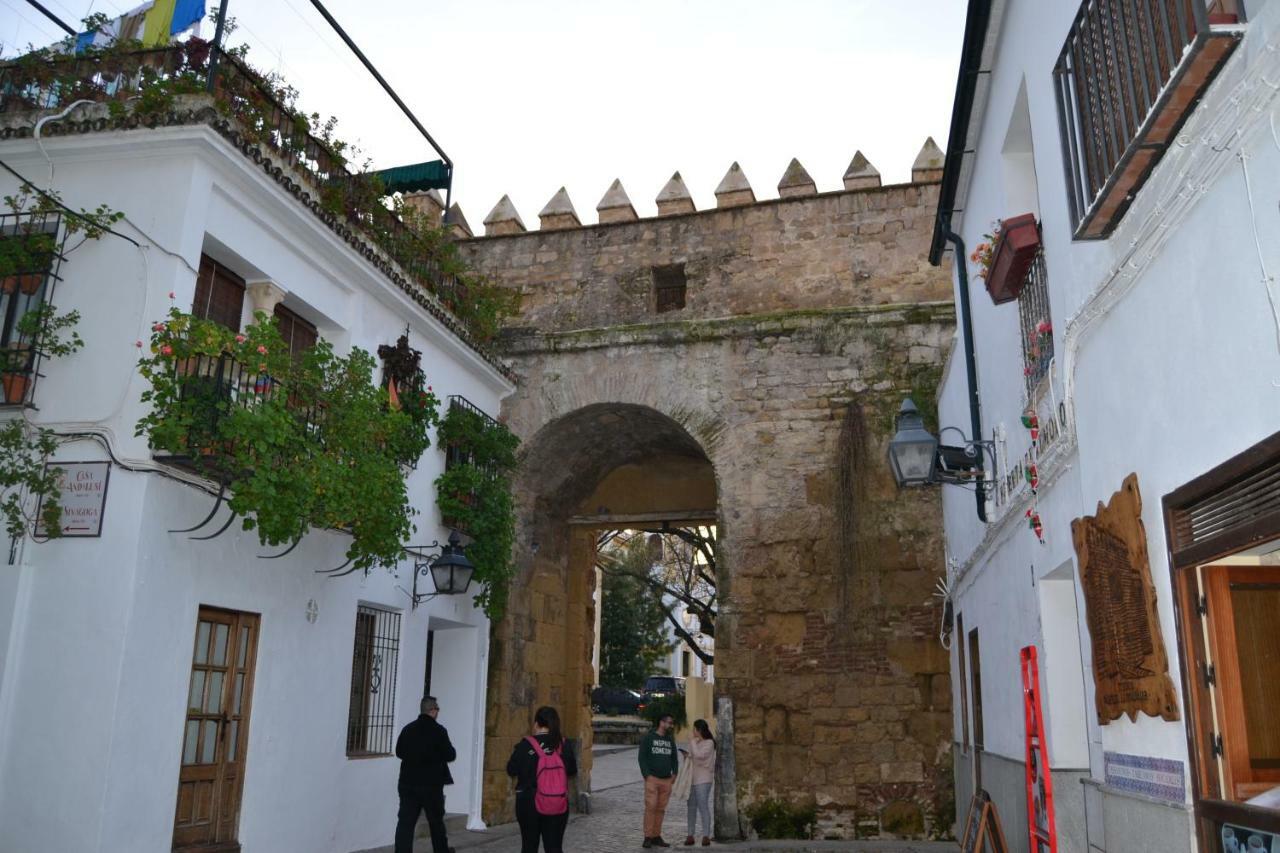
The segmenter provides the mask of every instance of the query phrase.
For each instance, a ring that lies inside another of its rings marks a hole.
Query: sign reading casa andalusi
[[[111,463],[104,461],[89,461],[85,462],[63,462],[49,463],[62,470],[60,477],[61,535],[65,537],[96,537],[101,535],[102,521]],[[38,521],[36,536],[46,536],[43,521]]]
[[[1139,712],[1171,721],[1181,718],[1156,610],[1156,595],[1149,568],[1145,528],[1141,518],[1142,503],[1136,474],[1131,473],[1106,506],[1099,502],[1096,514],[1072,521],[1072,533],[1084,590],[1087,620],[1092,638],[1093,669],[1096,686],[1096,708],[1100,724],[1105,724],[1126,714],[1134,721]]]

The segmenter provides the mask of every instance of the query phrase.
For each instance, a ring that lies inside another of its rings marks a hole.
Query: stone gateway
[[[658,197],[660,216],[639,220],[620,181],[601,200],[600,224],[583,226],[563,190],[543,210],[543,229],[529,233],[506,197],[486,220],[488,236],[464,240],[462,248],[478,271],[519,293],[522,309],[503,335],[503,353],[519,376],[519,389],[504,405],[503,418],[524,441],[517,481],[519,575],[506,619],[492,628],[484,812],[490,821],[512,819],[512,798],[501,762],[511,742],[527,732],[531,710],[543,702],[561,707],[567,736],[581,739],[583,784],[590,780],[594,540],[599,529],[669,522],[717,524],[721,549],[715,685],[721,740],[715,826],[723,838],[746,833],[754,809],[772,801],[817,808],[817,837],[924,837],[950,834],[954,818],[950,760],[951,712],[947,654],[936,639],[942,612],[932,593],[945,568],[937,494],[896,490],[884,458],[897,406],[909,394],[928,412],[955,327],[948,271],[926,263],[937,195],[935,154],[926,146],[910,184],[881,187],[878,172],[858,154],[841,191],[820,194],[797,161],[786,170],[779,199],[759,202],[736,163],[720,186],[717,209],[697,212],[678,173]]]

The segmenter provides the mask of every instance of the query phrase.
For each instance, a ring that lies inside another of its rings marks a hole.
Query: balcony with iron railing
[[[236,409],[253,411],[268,405],[281,403],[299,420],[306,435],[319,442],[318,406],[303,399],[270,374],[244,364],[227,353],[215,355],[198,354],[175,361],[173,368],[178,378],[180,402],[186,410],[188,421],[184,452],[162,455],[167,462],[209,473],[217,473],[228,448],[221,445],[219,424]]]
[[[39,211],[20,211],[0,215],[0,406],[20,406],[32,404],[35,384],[40,375],[40,365],[47,353],[42,351],[39,321],[33,325],[50,301],[62,259],[60,216],[57,212]]]
[[[1124,215],[1132,200],[1241,39],[1244,10],[1237,0],[1083,0],[1059,56],[1054,76],[1071,218],[1076,239],[1103,239],[1110,235]]]

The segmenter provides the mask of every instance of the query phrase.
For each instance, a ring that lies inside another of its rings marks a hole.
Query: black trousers
[[[516,796],[516,814],[521,833],[522,842],[521,853],[538,853],[540,839],[545,853],[563,853],[563,841],[568,819],[568,813],[551,816],[539,814],[536,809],[533,795],[526,797]]]
[[[398,787],[400,802],[395,838],[395,853],[412,853],[414,834],[420,813],[425,812],[429,825],[434,853],[448,853],[449,849],[444,819],[445,809],[443,786],[412,786],[402,785]]]

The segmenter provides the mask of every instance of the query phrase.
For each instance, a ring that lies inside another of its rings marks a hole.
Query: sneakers
[[[711,846],[711,839],[705,835],[702,839],[702,846],[707,847]]]
[[[651,839],[653,847],[667,848],[672,846],[666,842],[659,836]]]
[[[684,846],[694,846],[696,842],[693,835],[688,835],[684,842]]]

